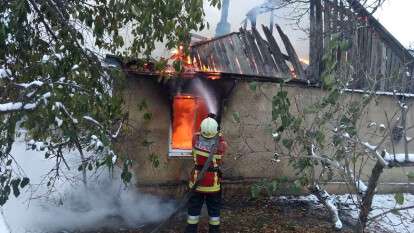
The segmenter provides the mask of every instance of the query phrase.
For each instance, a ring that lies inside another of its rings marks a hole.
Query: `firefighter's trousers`
[[[187,222],[188,224],[185,233],[196,233],[200,215],[203,204],[206,202],[208,212],[209,216],[209,233],[217,233],[221,231],[219,231],[220,221],[220,213],[222,202],[222,198],[221,191],[217,192],[211,193],[205,193],[193,192],[188,202],[188,215]]]

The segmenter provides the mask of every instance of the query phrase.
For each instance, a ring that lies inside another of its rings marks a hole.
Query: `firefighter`
[[[206,202],[209,216],[209,233],[220,233],[220,224],[221,194],[221,189],[220,185],[221,177],[220,166],[223,155],[226,149],[227,145],[222,136],[218,131],[218,123],[213,117],[206,117],[201,123],[200,132],[195,134],[193,141],[193,148],[192,152],[195,165],[191,173],[189,184],[190,189],[192,188],[199,174],[208,158],[213,144],[218,144],[213,147],[214,149],[213,154],[213,159],[201,180],[199,181],[198,185],[192,194],[188,202],[188,212],[187,225],[185,233],[197,233],[199,218],[203,204]]]

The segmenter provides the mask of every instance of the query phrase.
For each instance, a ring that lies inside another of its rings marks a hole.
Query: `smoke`
[[[121,182],[119,169],[114,169],[112,177],[106,171],[101,174],[93,174],[89,176],[87,188],[79,182],[74,183],[63,179],[56,183],[56,190],[51,194],[45,185],[35,185],[42,183],[45,174],[55,165],[54,161],[44,159],[42,153],[31,151],[26,151],[24,144],[20,142],[15,145],[13,152],[17,161],[21,167],[31,179],[31,187],[18,198],[11,198],[3,207],[3,215],[12,233],[35,232],[53,232],[65,230],[69,231],[80,230],[90,230],[102,228],[118,229],[122,227],[134,228],[166,218],[174,210],[174,204],[159,199],[153,196],[140,193],[133,187],[133,181],[128,188]],[[73,152],[67,155],[69,164],[77,164],[79,156]],[[76,171],[70,171],[65,176],[74,181],[80,175],[75,166]]]
[[[295,16],[300,15],[306,10],[301,7],[297,7],[296,5],[292,5],[277,9],[273,12],[274,16],[274,22],[280,25],[284,31],[289,37],[299,57],[304,58],[308,57],[309,44],[307,39],[309,35],[302,29],[307,29],[309,26],[309,21],[307,15],[301,20],[299,22]],[[266,4],[275,4],[277,7],[281,1],[279,0],[230,0],[229,4],[228,21],[230,23],[232,32],[237,32],[241,26],[244,26],[246,19],[250,17],[255,18],[259,33],[262,24],[268,26],[270,22],[270,12],[259,14],[261,11],[266,10]],[[219,23],[221,11],[217,8],[211,7],[207,0],[205,1],[204,8],[206,14],[205,19],[211,25],[210,29],[206,27],[203,31],[196,33],[206,37],[213,37],[216,26]],[[276,33],[275,38],[280,45],[284,44]],[[265,7],[260,7],[264,5]],[[283,51],[283,46],[281,46]]]
[[[193,79],[191,83],[191,89],[194,90],[196,94],[200,95],[206,102],[206,103],[209,113],[212,113],[217,114],[218,112],[218,101],[214,94],[213,90],[211,90],[206,86],[208,85],[203,84],[201,80],[197,78],[195,79]]]

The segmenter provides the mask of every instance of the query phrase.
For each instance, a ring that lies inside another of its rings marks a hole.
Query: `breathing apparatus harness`
[[[219,137],[219,133],[218,133],[212,138],[215,142],[211,145],[208,158],[207,160],[200,171],[194,184],[191,188],[189,192],[183,197],[174,211],[169,217],[162,222],[155,228],[150,232],[153,233],[159,233],[167,224],[168,223],[177,216],[177,215],[186,205],[196,189],[199,185],[200,181],[204,178],[205,173],[209,168],[211,162],[212,162],[214,155],[214,151],[216,151],[218,146]]]

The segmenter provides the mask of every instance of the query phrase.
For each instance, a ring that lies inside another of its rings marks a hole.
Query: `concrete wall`
[[[137,177],[137,184],[141,189],[156,192],[166,191],[170,194],[178,195],[185,191],[185,184],[192,165],[192,160],[188,158],[168,158],[169,131],[171,116],[170,104],[166,91],[153,80],[134,78],[127,78],[127,87],[124,92],[125,106],[129,113],[129,126],[124,133],[118,146],[119,153],[135,160],[133,169]],[[283,176],[294,178],[295,171],[288,165],[288,161],[284,159],[277,163],[272,160],[274,148],[282,146],[274,143],[271,133],[271,98],[279,90],[279,85],[271,83],[259,83],[254,92],[248,82],[239,82],[236,86],[226,104],[222,118],[222,131],[230,146],[225,158],[223,167],[225,183],[224,191],[235,193],[248,193],[248,185],[264,178],[275,178]],[[379,141],[378,135],[382,133],[378,125],[383,124],[387,125],[387,116],[393,123],[397,120],[399,109],[395,98],[391,96],[378,96],[370,104],[363,114],[363,118],[359,123],[360,127],[359,131],[363,139],[373,144]],[[306,87],[299,85],[289,84],[285,87],[291,100],[292,112],[298,114],[307,106],[318,100],[327,93],[315,88]],[[414,168],[395,168],[386,170],[381,177],[381,182],[391,184],[395,186],[384,186],[383,190],[390,191],[396,187],[403,188],[413,191],[413,186],[405,185],[408,181],[406,174]],[[342,100],[345,104],[362,98],[363,94],[347,94],[346,98]],[[329,191],[344,192],[343,184],[333,182]],[[410,108],[407,121],[409,126],[414,125],[414,111]],[[144,100],[148,103],[148,110],[139,111],[139,103]],[[403,153],[403,143],[395,143],[396,153]],[[364,169],[363,174],[369,172],[373,162],[368,159],[367,165]],[[145,120],[143,116],[145,112],[150,112],[153,116],[151,120]],[[377,123],[377,127],[367,128],[368,123],[373,121]],[[234,115],[236,111],[240,117],[240,122],[234,121]],[[388,141],[384,143],[387,148],[392,148],[392,143]],[[414,137],[414,128],[407,133]],[[410,151],[414,151],[414,142],[410,146]],[[158,162],[160,166],[153,166]],[[412,103],[414,99],[407,100]],[[306,119],[309,123],[312,119]],[[342,181],[338,177],[337,182]]]

